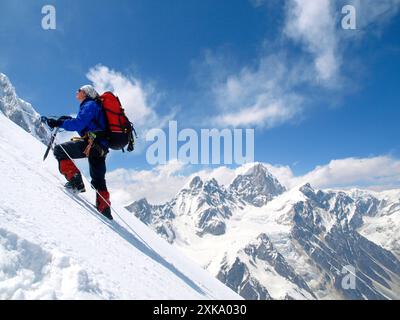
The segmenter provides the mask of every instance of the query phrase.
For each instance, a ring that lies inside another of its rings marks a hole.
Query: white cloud
[[[284,55],[276,53],[263,57],[254,68],[244,67],[239,73],[226,76],[224,81],[212,81],[213,94],[219,113],[211,122],[219,126],[231,126],[235,127],[244,126],[250,127],[255,126],[263,128],[272,128],[292,119],[302,112],[302,98],[294,92],[293,87],[300,82],[305,81],[307,73],[300,70],[305,70],[302,63],[291,66]],[[221,68],[218,65],[219,57],[211,59],[209,53],[207,63],[210,68]],[[218,74],[217,77],[221,77],[221,72],[213,70]]]
[[[188,180],[187,176],[179,175],[179,172],[186,166],[174,159],[167,164],[158,166],[151,170],[118,169],[107,173],[107,181],[108,187],[112,195],[112,200],[125,205],[129,204],[134,201],[146,197],[149,202],[154,204],[163,203],[170,200]]]
[[[321,80],[326,81],[333,79],[340,68],[340,59],[337,54],[337,47],[336,24],[334,15],[332,2],[329,0],[289,0],[287,8],[287,18],[284,32],[290,38],[303,44],[305,49],[315,56],[315,66],[318,75]]]
[[[301,177],[294,177],[291,182],[291,186],[302,184],[308,182],[317,188],[330,188],[341,187],[346,188],[359,186],[369,188],[377,188],[385,186],[395,186],[399,187],[400,179],[400,161],[387,156],[381,156],[370,158],[349,158],[337,160],[333,160],[327,165],[317,167],[312,171]]]
[[[372,23],[376,26],[375,31],[380,31],[382,26],[394,16],[398,13],[400,6],[400,0],[343,0],[339,1],[329,0],[288,0],[286,14],[286,22],[284,33],[287,37],[302,45],[303,48],[314,57],[314,64],[319,80],[328,84],[340,76],[340,70],[343,63],[343,56],[346,45],[346,40],[350,37],[362,37],[367,34],[363,32],[351,32],[342,30],[337,17],[341,18],[341,8],[345,5],[353,5],[356,9],[357,27],[357,31],[361,31]]]
[[[307,42],[307,47],[316,57],[315,63],[301,56],[295,60],[287,53],[285,48],[287,44],[281,38],[271,45],[277,49],[270,53],[271,43],[266,42],[264,46],[265,50],[253,65],[244,66],[237,71],[228,69],[225,56],[207,52],[202,65],[202,71],[211,70],[209,77],[204,77],[200,80],[207,83],[212,92],[217,109],[217,114],[207,121],[219,126],[249,127],[254,126],[260,128],[269,129],[290,121],[298,120],[303,114],[307,95],[299,92],[299,88],[317,84],[334,77],[339,66],[335,56],[336,40],[334,32],[335,28],[331,14],[329,0],[315,1],[306,0],[307,7],[302,2],[290,0],[288,8],[286,27],[283,31],[293,39],[294,37],[299,43]],[[317,26],[313,27],[313,20],[318,20]],[[328,2],[327,8],[322,6]]]
[[[118,95],[128,116],[135,125],[141,128],[140,132],[144,133],[147,129],[155,127],[160,128],[165,126],[168,119],[173,115],[169,115],[163,118],[158,115],[155,109],[155,105],[158,98],[154,88],[150,85],[145,85],[138,79],[132,76],[127,76],[119,72],[102,65],[97,65],[89,70],[86,76],[91,81],[98,92],[111,91]]]
[[[384,0],[380,1],[370,0],[335,1],[331,0],[286,0],[285,17],[282,32],[283,37],[278,37],[275,43],[265,42],[265,48],[275,47],[274,54],[265,52],[258,57],[254,63],[232,71],[230,52],[224,55],[212,54],[208,50],[201,65],[202,73],[200,80],[211,92],[216,106],[216,114],[207,117],[206,122],[221,126],[254,126],[269,129],[299,118],[315,98],[305,90],[299,88],[309,88],[313,93],[322,89],[325,97],[344,88],[344,84],[348,82],[343,73],[342,68],[346,62],[344,58],[349,38],[356,36],[362,38],[366,32],[353,32],[342,30],[340,21],[342,5],[351,4],[356,5],[357,13],[357,20],[360,28],[372,23],[381,26],[398,12],[400,0]],[[304,54],[298,54],[295,58],[289,54],[293,50],[287,50],[288,44],[287,39],[303,49]],[[258,8],[265,1],[255,0],[250,2]],[[204,75],[204,70],[210,70],[208,77]]]
[[[255,125],[255,126],[271,128],[292,118],[299,110],[295,106],[289,105],[284,105],[278,102],[276,103],[268,101],[264,104],[258,103],[254,106],[240,110],[236,113],[229,113],[219,116],[215,119],[215,123],[220,126],[231,126],[235,127],[244,126],[250,126]],[[260,97],[261,101],[262,97]]]

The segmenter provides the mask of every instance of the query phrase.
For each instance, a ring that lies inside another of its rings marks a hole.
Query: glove
[[[66,119],[67,120],[74,119],[70,116],[61,116],[60,118],[56,119],[48,118],[44,116],[41,117],[41,122],[45,122],[51,128],[60,127]]]
[[[46,122],[48,126],[52,129],[58,127],[59,127],[63,124],[64,120],[59,120],[48,118],[46,118]]]

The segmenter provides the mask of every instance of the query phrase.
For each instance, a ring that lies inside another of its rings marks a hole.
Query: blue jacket
[[[93,99],[87,98],[80,105],[80,109],[78,114],[76,118],[69,120],[65,120],[60,127],[68,131],[77,131],[80,136],[84,136],[86,133],[100,131],[104,132],[106,129],[106,125],[105,116],[100,105]],[[100,143],[105,147],[109,146],[106,139],[100,139]]]

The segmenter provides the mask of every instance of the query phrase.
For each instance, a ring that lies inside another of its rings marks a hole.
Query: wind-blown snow
[[[46,162],[42,161],[45,146],[0,113],[0,168],[1,172],[0,189],[0,299],[242,299],[238,295],[229,289],[162,239],[126,210],[114,203],[114,207],[128,225],[124,224],[119,217],[115,216],[115,221],[110,223],[99,216],[92,204],[95,198],[94,192],[90,190],[85,194],[78,196],[71,196],[63,189],[64,179],[58,172],[57,162],[50,156]],[[86,180],[87,190],[89,185]]]

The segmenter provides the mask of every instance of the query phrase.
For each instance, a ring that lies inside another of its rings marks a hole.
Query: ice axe
[[[52,148],[54,142],[57,134],[58,134],[59,128],[59,127],[55,128],[54,128],[51,135],[50,140],[47,147],[46,151],[43,158],[43,161],[45,161],[49,153]],[[47,118],[46,117],[42,117],[41,120],[42,122],[46,122]]]

